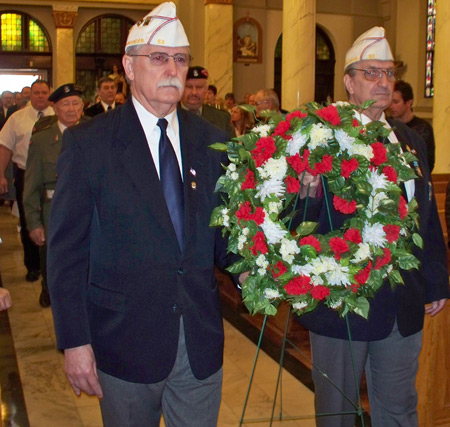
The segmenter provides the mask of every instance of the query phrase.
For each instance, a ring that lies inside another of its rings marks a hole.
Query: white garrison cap
[[[125,48],[126,52],[130,47],[144,44],[168,47],[181,47],[190,46],[182,24],[176,15],[176,5],[172,2],[166,2],[161,4],[154,9],[141,20],[135,23],[131,28],[129,32]]]
[[[382,27],[373,27],[358,37],[346,54],[344,70],[351,64],[363,60],[370,60],[393,61],[394,59],[388,42],[385,36],[385,29]]]

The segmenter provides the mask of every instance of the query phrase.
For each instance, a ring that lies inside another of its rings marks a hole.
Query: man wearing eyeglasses
[[[280,103],[279,98],[276,92],[272,89],[261,89],[256,93],[254,103],[256,110],[256,116],[260,119],[260,113],[267,110],[276,112],[281,114],[280,107]]]
[[[172,2],[161,4],[130,29],[122,65],[130,82],[132,95],[124,105],[87,123],[65,131],[57,170],[58,180],[53,200],[49,232],[49,286],[58,345],[65,353],[66,374],[77,395],[82,392],[99,396],[104,426],[159,426],[162,413],[167,426],[216,426],[221,396],[223,346],[223,329],[218,288],[214,273],[214,263],[224,268],[227,248],[219,230],[209,227],[210,212],[219,204],[218,195],[214,194],[215,183],[222,172],[223,156],[207,148],[212,142],[227,140],[227,133],[196,116],[178,107],[191,58],[188,40]]]
[[[375,101],[368,109],[356,112],[358,119],[364,124],[381,120],[390,131],[389,143],[400,143],[403,149],[411,149],[419,159],[418,177],[405,183],[404,196],[409,202],[414,196],[418,203],[420,233],[424,241],[423,250],[413,251],[421,262],[420,270],[401,271],[404,284],[393,291],[387,281],[371,301],[368,321],[355,314],[349,314],[346,319],[339,318],[337,312],[321,305],[313,312],[299,317],[298,321],[309,329],[313,361],[317,369],[313,369],[316,414],[325,414],[315,419],[319,427],[354,426],[358,403],[358,391],[363,371],[365,371],[370,404],[371,425],[375,427],[395,426],[410,427],[417,426],[417,397],[415,382],[422,339],[422,331],[425,313],[434,316],[442,310],[449,295],[446,250],[431,184],[431,179],[426,156],[421,139],[400,121],[387,121],[384,112],[391,102],[395,78],[395,67],[392,54],[383,28],[375,27],[363,34],[356,40],[346,56],[344,82],[350,103],[360,106],[371,99]],[[318,198],[313,201],[319,205],[319,228],[317,232],[324,234],[330,231],[330,221],[336,230],[349,217],[333,210],[328,214],[324,203]]]

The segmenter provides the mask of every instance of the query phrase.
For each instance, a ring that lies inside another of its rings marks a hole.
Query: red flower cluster
[[[354,158],[353,158],[349,160],[343,159],[341,165],[341,176],[342,176],[347,179],[349,178],[351,173],[356,170],[357,170],[359,166],[359,162]]]
[[[272,156],[276,151],[276,147],[274,139],[271,137],[261,137],[256,143],[256,148],[251,151],[253,160],[254,159],[256,167],[259,167],[272,157]]]
[[[287,270],[286,266],[280,261],[278,261],[275,265],[271,267],[272,274],[273,278],[276,278],[284,274]]]
[[[358,273],[354,276],[356,281],[361,285],[366,283],[369,277],[372,266],[372,264],[370,260],[368,264],[368,265]]]
[[[310,235],[311,236],[302,237],[304,238],[300,239],[299,244],[301,246],[305,245],[309,245],[313,247],[316,251],[316,252],[320,252],[321,250],[321,248],[319,240],[315,237]]]
[[[397,183],[397,174],[395,170],[395,169],[390,166],[385,166],[383,169],[382,173],[386,176],[388,180],[394,183]]]
[[[351,214],[355,212],[356,210],[356,202],[357,201],[353,200],[350,202],[335,195],[334,194],[333,202],[334,208],[340,212],[346,214]]]
[[[296,173],[300,174],[304,172],[306,170],[310,169],[308,159],[310,154],[309,150],[305,149],[303,154],[303,158],[297,153],[293,156],[287,157],[287,161],[292,168],[293,168]]]
[[[356,118],[353,118],[352,122],[352,126],[354,127],[358,127],[362,125],[361,124]]]
[[[294,111],[286,115],[286,120],[290,122],[294,117],[296,117],[300,119],[307,117],[307,114],[302,112],[299,110],[295,111]]]
[[[388,224],[384,226],[383,225],[383,230],[384,230],[386,234],[386,238],[389,243],[392,243],[398,240],[400,232],[400,226]]]
[[[318,300],[322,300],[327,296],[330,294],[330,289],[327,287],[321,285],[317,285],[311,289],[310,293],[313,298]]]
[[[332,164],[333,158],[331,155],[325,154],[320,162],[316,163],[315,162],[314,169],[310,172],[314,175],[321,174],[332,171]]]
[[[400,196],[399,201],[399,215],[401,219],[404,219],[406,216],[408,212],[407,202],[403,196]]]
[[[244,181],[241,186],[241,190],[250,189],[254,189],[256,188],[256,184],[254,176],[254,172],[248,169],[247,170],[247,174]]]
[[[352,242],[356,244],[362,243],[362,238],[359,230],[358,229],[350,228],[345,232],[343,237],[344,237],[345,240]]]
[[[259,207],[256,207],[255,211],[256,212],[252,213],[252,208],[250,203],[251,202],[247,201],[241,205],[238,211],[236,211],[236,217],[240,220],[244,220],[249,221],[251,220],[255,221],[257,225],[261,225],[264,221],[265,214],[263,208]]]
[[[307,276],[297,276],[299,277],[295,277],[287,283],[284,287],[284,288],[289,295],[302,295],[307,293],[311,288],[312,287],[310,283],[311,279]]]
[[[300,183],[298,180],[291,176],[288,176],[285,181],[287,194],[288,193],[297,193],[300,189]]]
[[[371,162],[376,166],[378,166],[387,161],[387,154],[385,146],[381,142],[377,142],[372,144],[371,145],[371,146],[373,150],[373,157],[371,158]]]
[[[321,117],[325,120],[329,122],[334,126],[338,125],[342,122],[341,121],[338,111],[336,107],[332,105],[323,108],[316,111],[317,115]]]
[[[258,252],[262,254],[266,254],[268,252],[268,248],[266,243],[264,234],[262,231],[258,231],[253,238],[253,246],[251,247],[251,251],[253,255],[257,255]]]
[[[377,259],[374,269],[375,270],[377,270],[381,268],[385,265],[389,263],[391,260],[391,251],[387,248],[383,248],[383,251],[384,253],[383,257]]]
[[[286,139],[290,139],[292,137],[290,136],[286,136],[286,132],[289,130],[290,126],[290,122],[288,121],[281,121],[276,127],[274,130],[273,135],[276,136],[280,136]]]
[[[341,259],[341,255],[349,250],[349,246],[347,242],[343,239],[339,237],[332,237],[329,242],[330,247],[334,254],[336,259],[339,260]]]

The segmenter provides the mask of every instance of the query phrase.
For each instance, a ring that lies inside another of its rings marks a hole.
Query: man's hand
[[[0,288],[0,310],[5,310],[11,307],[12,303],[12,302],[9,291],[8,290],[4,288]]]
[[[43,246],[45,243],[45,234],[43,226],[38,228],[34,229],[29,232],[29,236],[35,245],[39,246]]]
[[[95,395],[99,398],[103,397],[102,390],[98,379],[94,354],[91,345],[90,344],[82,346],[68,349],[65,349],[65,372],[70,383],[76,394],[79,396],[82,391],[90,395]]]
[[[7,179],[3,176],[1,177],[0,178],[0,194],[4,194],[8,192],[8,183]]]
[[[442,300],[434,301],[430,305],[425,308],[425,313],[434,316],[442,310],[445,306],[447,299],[440,299]]]
[[[309,173],[305,171],[297,177],[301,183],[300,192],[300,198],[303,199],[307,197],[311,197],[314,198],[319,187],[321,180],[320,175],[314,176]]]

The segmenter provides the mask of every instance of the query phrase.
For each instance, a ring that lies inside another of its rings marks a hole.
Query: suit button
[[[177,271],[178,275],[183,275],[184,273],[184,272],[183,268],[179,268]]]
[[[176,312],[178,311],[178,305],[177,304],[173,304],[172,308],[173,312],[177,313]]]

